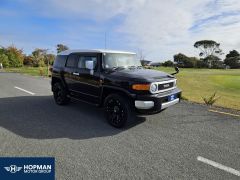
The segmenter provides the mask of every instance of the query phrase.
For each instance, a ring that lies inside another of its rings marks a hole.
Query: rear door
[[[78,54],[78,60],[77,67],[74,72],[76,73],[74,74],[73,74],[75,81],[73,86],[74,88],[74,95],[78,97],[78,98],[92,103],[97,104],[100,102],[100,95],[101,91],[100,78],[100,70],[99,66],[101,57],[100,54]],[[88,69],[87,65],[89,61],[93,61],[94,67],[92,70]]]
[[[65,80],[68,87],[68,89],[72,95],[72,91],[73,93],[75,89],[76,80],[75,73],[76,75],[76,70],[78,62],[78,55],[76,54],[70,54],[67,59],[65,67],[64,74]]]

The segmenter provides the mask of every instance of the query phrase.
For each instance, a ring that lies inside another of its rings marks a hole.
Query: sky
[[[13,44],[17,47],[23,49],[26,54],[30,53],[36,48],[48,48],[49,52],[56,53],[56,44],[61,43],[65,44],[72,49],[97,49],[105,48],[105,33],[106,35],[106,48],[111,49],[133,51],[137,53],[142,53],[146,59],[154,61],[163,61],[173,59],[173,55],[181,52],[189,56],[198,56],[199,51],[193,47],[194,42],[205,39],[210,39],[220,43],[225,55],[232,49],[240,50],[240,0],[37,0],[0,0],[0,46],[7,46]]]

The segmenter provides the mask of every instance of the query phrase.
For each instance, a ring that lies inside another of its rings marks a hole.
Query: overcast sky
[[[107,35],[107,48],[112,49],[128,50],[137,52],[140,50],[145,54],[147,59],[158,61],[168,59],[172,59],[174,54],[181,52],[191,56],[198,56],[198,51],[192,47],[196,40],[209,39],[214,40],[220,43],[224,53],[228,53],[229,50],[236,49],[240,51],[240,0],[34,0],[0,0],[0,45],[6,46],[14,43],[18,48],[22,48],[26,53],[30,53],[34,48],[47,48],[54,52],[56,43],[63,43],[67,45],[72,49],[81,48],[104,48],[105,31]]]

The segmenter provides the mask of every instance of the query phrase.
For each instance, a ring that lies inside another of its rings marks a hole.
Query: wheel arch
[[[52,89],[54,84],[58,82],[61,83],[68,90],[67,86],[66,86],[66,83],[60,78],[59,77],[52,77],[52,80],[51,80],[51,86],[52,86]],[[53,90],[53,89],[52,90]]]
[[[100,106],[103,106],[105,100],[107,96],[109,96],[111,94],[117,94],[122,96],[128,98],[130,102],[133,102],[133,100],[135,96],[135,94],[132,94],[126,90],[118,87],[108,86],[103,86],[101,97],[101,101]]]

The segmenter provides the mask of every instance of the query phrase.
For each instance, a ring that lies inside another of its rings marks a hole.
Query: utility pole
[[[107,34],[105,30],[105,50],[107,47]]]

